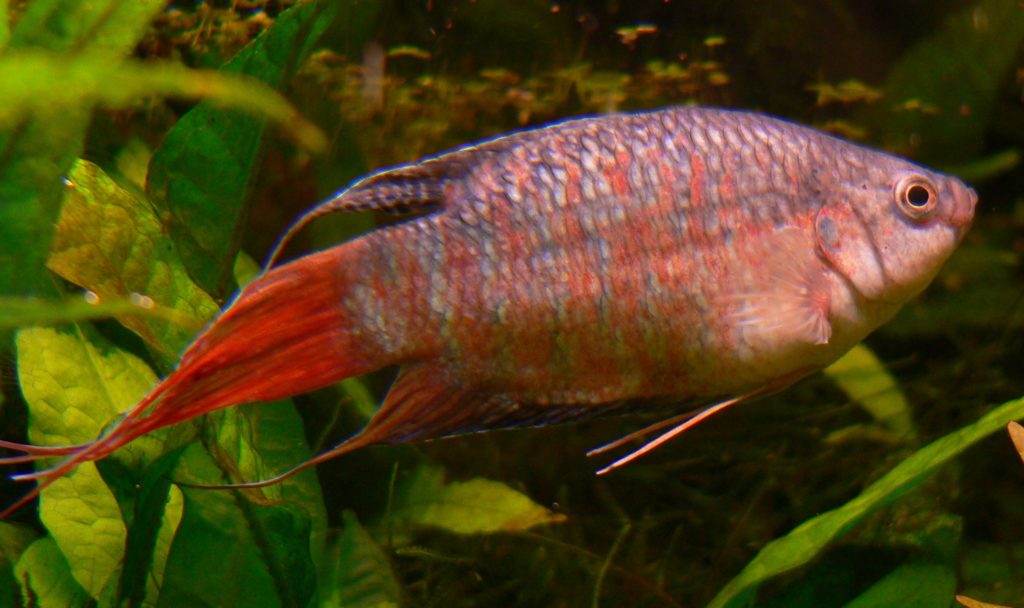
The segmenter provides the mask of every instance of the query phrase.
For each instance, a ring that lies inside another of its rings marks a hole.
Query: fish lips
[[[949,223],[953,226],[956,231],[958,239],[963,237],[969,228],[973,220],[978,199],[976,192],[971,188],[960,182],[954,181],[950,187],[953,197],[954,207],[949,219]]]

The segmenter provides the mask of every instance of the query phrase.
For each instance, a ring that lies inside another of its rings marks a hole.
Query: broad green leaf
[[[353,512],[345,511],[342,517],[343,521],[341,533],[329,544],[320,579],[320,606],[344,606],[348,608],[379,608],[396,607],[401,604],[402,594],[401,588],[388,557],[361,525]]]
[[[316,571],[311,556],[322,554],[326,518],[315,471],[304,471],[267,490],[227,491],[185,489],[185,510],[169,556],[159,605],[306,605],[315,586]],[[211,423],[205,447],[196,445],[187,449],[173,477],[178,480],[199,484],[221,483],[265,476],[271,471],[280,471],[309,457],[301,421],[289,402],[234,407],[207,418]]]
[[[156,377],[145,363],[133,355],[117,349],[86,324],[59,329],[33,328],[21,330],[16,337],[20,386],[30,409],[29,438],[34,443],[44,445],[81,443],[95,439],[123,411],[138,401],[156,383]],[[117,500],[92,463],[85,463],[67,476],[56,481],[41,493],[40,517],[67,558],[76,580],[94,597],[98,596],[119,567],[124,549],[126,533]],[[135,467],[155,457],[164,448],[161,433],[142,437],[115,453],[114,458]]]
[[[165,311],[176,311],[191,322],[184,323],[133,314],[118,316],[119,320],[169,360],[184,348],[203,324],[219,310],[211,297],[193,284],[186,273],[171,241],[164,233],[160,222],[148,204],[117,184],[94,164],[79,159],[69,176],[69,183],[60,215],[48,265],[54,272],[98,295],[101,302],[108,300],[135,300]]]
[[[397,493],[392,525],[397,530],[431,527],[462,535],[523,531],[536,526],[564,522],[566,517],[536,504],[526,496],[502,483],[479,478],[463,482],[445,482],[443,469],[423,465],[408,481],[404,482]]]
[[[127,533],[116,498],[101,477],[94,463],[83,463],[69,474],[56,480],[40,494],[40,518],[67,559],[72,575],[85,591],[95,598],[100,597],[103,591],[119,572],[123,557]]]
[[[863,344],[859,344],[823,371],[845,392],[850,399],[861,406],[877,421],[883,425],[899,440],[911,440],[916,437],[916,429],[912,420],[910,407],[895,380],[875,354]]]
[[[182,491],[176,486],[169,487],[169,493],[160,529],[157,536],[153,554],[153,560],[146,581],[145,606],[154,606],[158,604],[159,596],[164,585],[165,574],[168,560],[184,511],[184,497]]]
[[[857,497],[840,507],[805,521],[788,534],[767,544],[747,566],[719,592],[710,605],[714,607],[734,607],[747,605],[753,598],[758,586],[773,577],[807,564],[832,541],[841,536],[865,516],[913,488],[929,475],[981,439],[1002,428],[1013,420],[1024,418],[1024,398],[1002,404],[974,423],[935,441],[916,452],[867,488]]]
[[[146,469],[143,477],[136,487],[132,513],[126,518],[128,522],[127,539],[125,544],[124,563],[118,594],[119,601],[135,605],[143,604],[148,595],[152,606],[158,596],[168,553],[183,511],[183,499],[180,489],[172,485],[169,474],[176,464],[183,450],[179,449],[163,456]]]
[[[228,455],[239,467],[238,471],[245,480],[262,479],[290,468],[312,456],[306,441],[304,424],[289,399],[272,403],[261,403],[239,406],[220,414],[224,420],[219,429],[218,444],[228,449]],[[307,470],[260,491],[272,500],[290,502],[301,506],[309,516],[311,531],[307,535],[313,555],[320,555],[325,541],[327,516],[317,475],[314,470]],[[233,447],[228,444],[228,436],[237,441]],[[244,429],[243,435],[238,435],[235,429]]]
[[[950,566],[921,561],[904,564],[883,578],[854,600],[846,604],[846,608],[888,608],[896,606],[903,608],[948,608],[957,586],[956,573]]]
[[[30,408],[29,437],[33,443],[41,445],[57,445],[74,444],[93,440],[125,410],[143,397],[157,382],[156,376],[142,359],[113,346],[88,325],[82,324],[61,329],[30,328],[19,331],[16,339],[19,381],[23,395]],[[148,434],[115,453],[120,461],[133,465],[160,452],[164,442]]]
[[[90,605],[93,601],[72,576],[67,561],[55,542],[49,536],[34,541],[22,555],[15,568],[15,575],[22,585],[22,595],[25,605],[37,605],[41,608],[70,608]]]
[[[151,161],[147,194],[169,216],[169,227],[190,274],[200,286],[217,298],[226,297],[233,289],[231,278],[232,265],[239,246],[251,190],[266,135],[264,120],[256,117],[225,111],[205,102],[186,114],[167,135]],[[248,45],[223,67],[223,71],[249,74],[276,88],[282,88],[313,49],[320,36],[342,13],[356,12],[356,23],[369,21],[363,14],[375,15],[379,8],[378,3],[350,3],[322,0],[298,4],[279,15],[273,26]],[[369,29],[353,30],[362,39],[370,35]],[[362,46],[356,39],[351,42],[356,49]]]
[[[231,107],[250,114],[264,116],[280,124],[302,145],[313,151],[320,151],[326,145],[322,133],[296,113],[287,101],[259,80],[240,75],[206,70],[194,70],[174,62],[145,62],[134,60],[120,60],[101,53],[83,53],[70,56],[35,50],[19,50],[0,55],[0,84],[0,109],[0,128],[9,128],[30,118],[46,118],[57,114],[66,108],[100,106],[110,108],[128,107],[149,96],[167,96],[208,99],[220,106]]]

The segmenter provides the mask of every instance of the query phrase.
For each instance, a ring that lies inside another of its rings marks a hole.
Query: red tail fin
[[[53,468],[15,477],[20,480],[39,479],[36,489],[0,514],[1,518],[38,494],[44,487],[83,462],[100,459],[142,434],[224,407],[254,401],[269,401],[307,392],[388,364],[359,343],[356,329],[343,304],[347,281],[363,242],[357,240],[300,259],[265,273],[250,284],[221,316],[208,327],[185,353],[179,366],[102,438],[79,448]]]

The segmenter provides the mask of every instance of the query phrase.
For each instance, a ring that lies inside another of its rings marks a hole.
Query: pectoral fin
[[[777,232],[751,248],[746,257],[751,263],[748,268],[739,273],[733,291],[726,296],[725,301],[730,310],[726,319],[737,324],[747,335],[758,334],[763,338],[777,342],[791,339],[818,345],[828,344],[832,330],[828,316],[830,301],[830,286],[827,268],[815,252],[814,245],[796,228],[787,228]]]

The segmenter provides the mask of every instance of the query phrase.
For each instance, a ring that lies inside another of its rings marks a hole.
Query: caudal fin
[[[6,460],[10,464],[55,455],[70,454],[52,468],[13,477],[19,480],[38,480],[37,488],[1,513],[1,519],[36,496],[42,489],[83,462],[98,460],[145,433],[225,407],[255,401],[270,401],[315,390],[343,379],[376,369],[388,363],[365,348],[343,302],[361,242],[357,240],[302,258],[272,270],[253,281],[220,316],[190,345],[177,369],[129,411],[106,434],[91,443],[54,449],[8,443],[6,447],[25,453]]]

